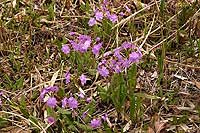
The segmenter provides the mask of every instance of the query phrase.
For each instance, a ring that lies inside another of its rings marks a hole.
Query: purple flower
[[[104,66],[100,67],[98,67],[98,72],[99,72],[101,76],[106,77],[110,74],[109,73],[108,69]]]
[[[51,86],[47,87],[41,90],[40,95],[40,100],[43,100],[46,94],[46,93],[51,92],[58,92],[58,87],[56,86]]]
[[[108,56],[112,54],[112,51],[109,51],[105,53],[104,52],[103,57],[104,57]]]
[[[121,47],[118,47],[118,48],[114,50],[114,56],[118,58],[118,60],[122,60],[123,57],[122,57],[120,53],[121,49]]]
[[[68,99],[65,97],[62,101],[62,108],[65,108],[68,102]]]
[[[120,16],[124,16],[126,14],[122,12],[119,13]]]
[[[95,19],[96,18],[90,18],[89,23],[88,21],[89,26],[92,26],[96,24],[97,23]]]
[[[131,63],[128,59],[124,59],[126,60],[123,60],[122,65],[124,68],[128,68],[131,64]]]
[[[69,71],[67,73],[66,71],[65,77],[66,83],[67,85],[70,81],[70,75]]]
[[[101,21],[103,18],[103,12],[101,12],[97,10],[95,13],[95,17],[97,21]]]
[[[85,75],[83,73],[80,77],[80,80],[83,87],[85,85],[87,80]]]
[[[106,121],[107,117],[108,119],[108,114],[107,113],[103,115],[100,117],[104,120],[102,121]]]
[[[68,34],[72,36],[76,34],[76,32],[70,32],[70,33]]]
[[[140,49],[138,47],[138,53],[141,60],[142,57],[142,53]]]
[[[69,41],[72,46],[72,47],[75,51],[86,52],[89,47],[90,47],[91,41],[92,41],[90,36],[84,35],[79,35],[78,38],[77,42],[76,42],[72,40]]]
[[[55,122],[55,121],[54,117],[47,117],[47,122],[50,124],[54,124]]]
[[[68,100],[68,104],[71,109],[77,108],[78,106],[78,102],[74,97],[70,97]]]
[[[93,46],[92,51],[95,56],[98,56],[99,54],[99,52],[101,48],[103,43],[102,42],[98,44]]]
[[[99,64],[99,66],[104,65],[106,64],[107,60],[103,59]]]
[[[141,52],[133,52],[129,55],[129,59],[132,63],[137,62],[138,62],[142,55]]]
[[[103,0],[103,4],[106,5],[110,4],[109,3],[108,0]]]
[[[65,54],[69,54],[70,53],[70,49],[68,45],[64,45],[62,46],[62,50]]]
[[[80,52],[86,52],[89,47],[90,47],[91,41],[92,40],[86,40],[82,45],[81,50],[80,48]]]
[[[83,93],[80,92],[80,94],[78,94],[78,97],[83,98],[85,97]]]
[[[43,100],[47,92],[47,90],[46,89],[42,89],[40,93],[40,100]]]
[[[118,63],[114,66],[113,67],[114,71],[117,73],[123,72],[122,71],[122,70],[120,66],[122,66],[118,64],[120,63]]]
[[[86,52],[89,47],[90,47],[91,41],[92,41],[90,36],[85,35],[81,35],[77,38],[79,39],[79,44],[78,42],[79,47],[79,51],[82,52]]]
[[[108,10],[106,6],[107,5],[102,4],[101,8],[104,12]]]
[[[117,61],[113,59],[111,60],[110,61],[110,67],[113,67],[117,62]]]
[[[103,11],[107,11],[108,10],[106,6],[110,3],[106,0],[104,0],[101,6]]]
[[[100,37],[98,37],[94,40],[96,40],[96,42],[100,41]]]
[[[118,19],[118,16],[115,14],[110,14],[112,15],[107,15],[108,19],[111,21],[113,22],[111,23],[115,23]]]
[[[56,98],[52,97],[49,97],[46,103],[47,105],[48,106],[54,108],[57,106],[57,102]]]
[[[93,128],[97,128],[101,126],[101,120],[97,119],[92,119],[94,120],[91,120],[90,126]]]
[[[123,42],[121,46],[125,49],[131,48],[136,46],[132,45],[132,43],[128,42]]]
[[[4,95],[3,94],[2,90],[0,93],[0,96]]]
[[[130,14],[131,10],[127,5],[125,7],[127,12],[129,12]]]
[[[89,110],[88,108],[85,112],[84,111],[81,117],[84,118],[86,117]]]
[[[45,90],[48,92],[58,92],[58,87],[56,86],[48,86],[50,87],[46,87]]]
[[[69,41],[72,46],[72,47],[75,51],[79,51],[79,46],[75,41],[71,40],[69,40]]]
[[[108,19],[110,15],[110,11],[107,10],[105,13],[107,17]]]
[[[89,103],[92,101],[92,97],[90,97],[86,99],[86,102]]]

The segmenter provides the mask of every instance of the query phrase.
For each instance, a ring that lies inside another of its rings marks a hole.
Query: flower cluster
[[[48,117],[47,118],[47,122],[50,124],[54,124],[55,122],[55,118],[50,116]]]
[[[67,44],[62,46],[62,50],[65,54],[69,54],[71,49],[69,48],[71,47],[76,51],[78,51],[82,53],[86,52],[89,47],[90,47],[91,41],[92,41],[90,36],[84,35],[80,35],[74,40],[69,40],[70,44]],[[77,34],[72,34],[73,36]]]
[[[48,87],[47,87],[43,89],[42,90],[40,93],[40,100],[42,100],[43,101],[46,94],[52,92],[58,92],[58,87],[56,86],[50,86]]]
[[[66,96],[62,101],[62,108],[64,108],[68,105],[70,109],[74,109],[78,108],[78,102],[72,95],[71,97],[67,99]]]
[[[56,98],[57,97],[52,96],[44,97],[48,94],[50,95],[51,92],[53,96],[54,95],[55,95],[56,92],[58,92],[58,87],[56,86],[51,86],[47,87],[43,89],[42,90],[40,93],[40,100],[47,103],[45,104],[49,107],[54,109],[55,108],[58,106],[58,102]],[[71,96],[68,98],[64,97],[62,101],[61,100],[62,104],[62,108],[66,108],[67,106],[71,109],[73,110],[77,108],[78,108],[78,101],[72,96]],[[54,117],[49,116],[48,118],[47,116],[47,121],[50,125],[51,124],[55,123],[55,121]]]
[[[101,116],[101,119],[99,118],[95,118],[91,120],[90,125],[92,128],[99,128],[101,126],[102,122],[101,120],[102,119],[104,121],[106,121],[108,119],[108,115],[106,114],[104,114]]]
[[[87,80],[88,80],[86,75],[82,74],[79,78],[82,86],[84,86],[85,85]],[[66,84],[70,83],[70,81],[71,75],[69,71],[68,70],[65,74],[65,82]]]
[[[128,69],[131,65],[132,64],[137,62],[141,59],[142,55],[142,54],[139,48],[136,47],[136,46],[129,42],[124,42],[120,47],[116,48],[112,51],[107,52],[102,56],[104,57],[100,63],[98,65],[98,72],[99,72],[101,76],[106,77],[110,75],[108,74],[113,72],[115,73],[119,73],[126,69],[127,67]]]
[[[127,69],[133,64],[138,62],[142,58],[142,54],[139,48],[133,44],[129,42],[125,42],[121,44],[121,46],[114,49],[103,54],[100,51],[104,44],[99,37],[95,39],[88,35],[80,34],[76,32],[71,32],[68,34],[72,37],[68,40],[68,44],[63,45],[61,50],[64,54],[68,54],[72,51],[81,53],[81,55],[89,51],[89,52],[93,53],[95,61],[98,62],[97,67],[97,72],[103,77],[107,77],[112,75],[112,73],[120,73]],[[65,97],[60,101],[58,102],[55,97],[49,97],[46,102],[47,106],[52,107],[50,108],[55,108],[60,105],[62,106],[62,109],[69,109],[72,111],[77,112],[82,107],[82,103],[86,104],[92,102],[92,97],[85,97],[84,91],[76,95],[78,96],[77,99],[71,94],[69,98]],[[94,14],[88,21],[89,26],[93,26],[101,21],[105,18],[109,20],[113,23],[116,23],[118,20],[118,16],[114,13],[109,10],[109,5],[110,3],[106,0],[104,0],[100,6],[100,7],[95,9]],[[95,129],[101,127],[102,123],[108,120],[108,116],[109,115],[105,114],[100,117],[96,116],[92,118],[90,122],[90,126]],[[78,79],[81,86],[85,86],[88,79],[86,73],[82,73]],[[65,74],[65,82],[66,84],[70,83],[71,77],[69,69]],[[82,111],[81,117],[84,121],[88,115],[89,109],[85,108],[83,113]],[[56,121],[52,117],[48,117],[48,123],[53,123]],[[127,6],[125,6],[126,12],[130,13],[131,9]],[[50,92],[46,91],[42,92],[41,97],[45,98],[43,96]],[[56,89],[53,89],[53,92],[56,92]],[[120,15],[123,16],[123,11]],[[61,104],[57,103],[61,102]],[[80,113],[76,113],[77,115]]]
[[[98,119],[93,118],[95,119],[91,120],[90,126],[93,128],[97,128],[101,126],[101,121],[102,120]]]
[[[70,79],[71,75],[69,71],[67,71],[65,75],[65,81],[66,79],[65,83],[67,84],[70,83]]]
[[[77,99],[71,95],[69,98],[65,97],[61,100],[61,105],[63,109],[66,109],[68,106],[72,111],[76,111],[74,110],[77,109],[79,104]],[[43,89],[40,94],[40,98],[43,102],[45,98],[45,96],[49,93],[53,93],[58,92],[58,87],[56,86],[51,86]],[[48,99],[46,101],[46,105],[49,107],[54,109],[55,108],[59,105],[57,100],[56,98],[52,96],[53,97],[48,97]],[[90,125],[91,127],[95,129],[100,127],[102,123],[101,119],[99,119],[95,118],[91,120]],[[54,125],[56,121],[54,117],[50,116],[49,115],[46,119],[47,123],[51,125]],[[89,109],[87,109],[82,115],[81,117],[84,119],[88,114]],[[82,84],[86,83],[85,82],[85,75],[81,75],[80,78],[81,82],[83,82]],[[81,99],[85,98],[85,95],[83,93],[79,93],[78,95]],[[103,121],[106,121],[107,117],[108,117],[106,113],[105,115],[101,115],[103,116],[101,117]],[[92,99],[91,100],[91,97],[85,99],[85,102],[90,103]]]
[[[70,35],[75,38],[73,40],[69,40],[69,44],[67,44],[63,45],[61,50],[62,50],[63,53],[67,54],[71,53],[70,52],[72,48],[73,50],[78,52],[83,53],[87,52],[90,47],[92,49],[92,53],[96,56],[98,56],[101,48],[102,48],[103,43],[99,41],[101,40],[99,39],[101,38],[97,37],[93,46],[91,46],[92,42],[92,40],[90,36],[86,35],[79,34],[75,32],[70,32]],[[69,75],[65,75],[69,77],[71,76]]]
[[[55,97],[49,97],[47,101],[46,102],[47,106],[52,107],[50,108],[55,108],[57,105],[57,101]]]
[[[45,104],[49,107],[54,108],[56,107],[58,102],[56,98],[52,96],[51,97],[47,97],[49,98],[45,101],[44,100],[44,98],[47,93],[54,92],[58,92],[58,87],[56,86],[49,86],[51,87],[47,87],[43,89],[40,93],[40,99],[43,101],[47,103]],[[67,99],[66,96],[62,101],[62,108],[65,108],[68,104],[68,106],[70,109],[74,109],[78,107],[78,102],[72,95],[71,97]]]
[[[109,2],[108,2],[105,0],[104,0],[102,4],[100,6],[101,8],[100,9],[96,9],[94,12],[94,17],[91,17],[88,22],[89,27],[90,26],[94,26],[93,25],[97,24],[97,22],[101,22],[103,18],[104,17],[108,19],[113,23],[117,22],[118,20],[118,16],[115,14],[110,12],[108,8]]]
[[[97,71],[102,77],[106,77],[110,76],[114,73],[120,73],[127,69],[133,64],[138,62],[142,58],[142,54],[139,48],[133,44],[129,42],[125,42],[121,44],[121,46],[109,51],[102,54],[102,50],[101,50],[104,45],[101,39],[98,37],[95,39],[88,35],[80,34],[76,32],[70,32],[69,35],[68,43],[63,45],[61,49],[63,53],[67,55],[71,53],[71,52],[76,53],[81,53],[77,55],[83,55],[87,52],[92,53],[95,61],[98,62],[97,67]],[[88,123],[92,128],[96,129],[101,127],[103,122],[109,122],[108,115],[104,114],[100,116],[96,116],[92,117],[89,113],[90,108],[81,105],[89,104],[93,104],[95,100],[92,100],[92,96],[86,97],[85,92],[81,91],[75,95],[71,93],[69,97],[66,96],[60,97],[56,94],[59,89],[57,86],[52,86],[42,89],[39,97],[46,105],[48,107],[55,111],[55,114],[60,112],[56,110],[68,110],[72,111],[72,114],[79,115],[83,121],[86,120],[87,115],[92,120]],[[88,24],[89,26],[93,26],[98,23],[101,23],[103,19],[106,19],[113,23],[117,22],[119,18],[114,12],[109,6],[112,4],[106,0],[103,0],[99,7],[94,7],[96,8],[94,11],[93,16],[89,19]],[[80,83],[81,88],[86,85],[88,79],[87,77],[87,73],[83,73],[79,75],[76,83]],[[72,81],[71,77],[77,77],[71,75],[70,70],[67,70],[64,76],[65,78],[65,83],[68,84]],[[45,118],[47,122],[51,125],[55,125],[56,119],[52,116],[53,112],[52,114],[48,114],[49,116]],[[127,13],[131,13],[131,9],[126,5],[124,5],[125,11],[118,14],[123,16]],[[79,111],[84,108],[84,111]],[[0,100],[0,106],[1,104],[1,98]]]
[[[112,51],[107,51],[109,52],[104,53],[103,57],[104,57],[98,65],[97,71],[98,71],[101,76],[105,77],[109,76],[109,73],[114,73],[112,72],[118,73],[122,72],[122,71],[131,66],[131,64],[138,62],[141,59],[142,55],[142,54],[139,48],[136,47],[136,46],[129,42],[124,42],[120,47],[116,48]],[[69,44],[63,45],[62,50],[64,53],[68,54],[70,51],[70,49],[69,45],[76,51],[78,51],[82,53],[87,51],[91,46],[92,40],[90,36],[86,35],[80,35],[74,40],[69,40],[70,44]],[[93,50],[91,50],[95,57],[98,57],[101,47],[102,49],[103,42],[101,42],[99,37],[97,37],[95,41],[95,45],[91,48]],[[81,75],[80,78],[81,83],[83,86],[86,82],[86,78],[85,75]],[[66,84],[70,82],[70,74],[68,71],[65,76],[66,80]],[[72,32],[74,33],[69,33],[73,36],[74,36],[78,33]]]
[[[85,75],[83,73],[80,77],[80,80],[83,87],[86,83],[87,79]]]

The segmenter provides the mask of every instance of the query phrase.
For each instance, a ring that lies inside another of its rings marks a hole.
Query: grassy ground
[[[110,2],[107,8],[114,14],[118,14],[118,21],[114,23],[106,19],[93,26],[88,25],[89,18],[94,16],[94,9],[102,6],[102,2],[93,1],[49,0],[34,0],[30,1],[24,0],[2,0],[0,5],[0,90],[2,93],[0,96],[2,103],[0,107],[0,132],[101,132],[139,132],[158,133],[163,132],[195,133],[200,132],[200,39],[200,6],[198,1],[184,0],[151,0],[143,2],[137,1],[118,1]],[[110,51],[120,46],[125,41],[129,41],[141,49],[143,55],[139,62],[135,63],[129,68],[120,73],[113,73],[105,78],[99,75],[97,71],[97,66],[102,57],[105,52]],[[95,37],[100,37],[103,43],[103,47],[98,58],[95,58],[90,51],[84,54],[75,52],[66,55],[61,51],[62,45],[69,43],[69,39],[75,39],[68,34],[73,31],[81,34],[90,35],[94,42]],[[39,99],[40,93],[43,87],[57,85],[60,90],[55,94],[49,94],[56,97],[59,106],[53,109],[46,106],[46,104]],[[61,100],[65,97],[69,97],[72,95],[79,100],[79,107],[75,110],[66,109],[61,108]],[[108,113],[108,118],[103,122],[101,126],[95,129],[91,128],[90,121],[94,118],[100,118],[104,113]],[[88,103],[84,100],[79,99],[77,95],[81,90],[87,98],[92,98],[92,102]],[[65,74],[69,70],[73,77],[69,85],[65,83]],[[83,73],[87,76],[88,80],[84,86],[79,82],[79,76]],[[57,121],[53,124],[46,122],[46,116],[53,116]],[[85,119],[81,118],[81,114],[88,109],[88,115]],[[124,16],[119,16],[120,12],[124,12]],[[131,10],[129,12],[126,6]]]

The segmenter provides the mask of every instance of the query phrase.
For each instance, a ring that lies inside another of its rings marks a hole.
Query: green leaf
[[[103,86],[105,87],[98,86],[98,91],[102,101],[107,102],[110,100],[110,92],[108,86]]]
[[[50,107],[48,107],[46,108],[47,114],[47,115],[51,115],[50,116],[54,114],[54,109]]]
[[[110,89],[111,89],[111,98],[113,102],[113,104],[114,104],[117,111],[119,112],[123,111],[126,98],[127,94],[127,89],[125,83],[125,79],[124,81],[123,74],[121,73],[119,74],[115,74],[112,78]]]
[[[161,97],[150,95],[149,95],[145,93],[136,93],[134,94],[138,97],[150,99],[161,99]]]
[[[178,15],[178,23],[180,27],[183,26],[190,17],[194,15],[193,14],[195,13],[195,8],[193,8],[193,6],[188,5],[190,4],[184,4],[182,8],[182,12]]]
[[[29,116],[29,119],[36,124],[38,124],[38,119],[34,116],[30,115],[32,116]]]
[[[136,117],[135,114],[136,110],[136,106],[135,95],[133,94],[130,98],[130,117],[131,121],[135,121]]]
[[[128,87],[131,95],[132,94],[133,94],[136,87],[137,79],[137,65],[135,64],[134,63],[128,71],[128,77],[127,82],[128,80]]]
[[[15,89],[22,89],[23,87],[24,78],[22,76],[20,79],[16,80],[16,83],[14,85]]]
[[[0,119],[0,128],[7,127],[7,126],[9,122],[3,118],[1,116]]]
[[[49,12],[48,20],[53,20],[54,16],[55,16],[54,9],[54,4],[52,2],[48,7],[48,14]]]
[[[105,19],[103,19],[102,22],[102,32],[103,30],[102,34],[104,38],[105,39],[110,39],[111,35],[112,31],[113,33],[112,28],[112,23]],[[108,38],[108,37],[109,37],[110,38]]]
[[[133,94],[130,98],[130,118],[131,120],[136,122],[138,120],[142,117],[143,117],[142,101],[142,98],[137,96],[137,94]]]
[[[90,1],[86,1],[85,5],[83,4],[81,4],[80,9],[85,12],[88,13],[89,13],[91,8],[89,2]]]
[[[64,115],[70,115],[71,113],[72,112],[65,109],[60,108],[59,107],[58,112]]]
[[[10,90],[13,86],[13,83],[10,78],[9,78],[7,74],[4,75],[4,76],[6,83],[3,83],[5,87],[10,88]]]
[[[64,88],[60,88],[57,94],[59,97],[64,97],[65,96],[65,92]]]
[[[21,62],[17,60],[16,61],[12,63],[14,63],[14,68],[15,68],[17,72],[19,72],[21,68]]]
[[[160,5],[160,11],[161,15],[163,15],[165,6],[165,0],[161,0]]]
[[[24,96],[23,95],[20,99],[20,104],[19,108],[22,113],[24,116],[24,117],[28,118],[30,114],[29,115],[29,110],[27,109],[26,100]]]
[[[93,28],[94,33],[99,37],[101,38],[103,35],[103,30],[100,26],[96,25],[94,25]]]
[[[75,121],[74,122],[77,126],[85,131],[92,131],[93,130],[90,126],[79,123]]]

